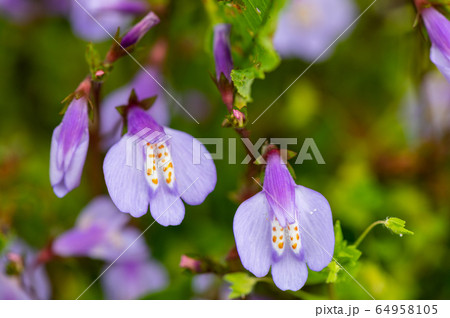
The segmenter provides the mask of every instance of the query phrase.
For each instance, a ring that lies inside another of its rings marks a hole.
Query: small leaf
[[[255,76],[254,72],[252,68],[247,68],[240,70],[232,70],[231,75],[232,80],[235,86],[237,91],[242,98],[247,102],[252,102],[251,93],[251,89]],[[241,101],[237,107],[242,106],[242,102]]]
[[[241,298],[251,293],[254,287],[258,280],[257,278],[249,276],[248,274],[243,272],[235,273],[228,274],[224,276],[224,280],[230,283],[231,292],[228,297],[231,299],[237,298]]]
[[[405,228],[406,221],[403,220],[398,218],[392,217],[393,218],[388,218],[385,222],[385,226],[391,230],[392,232],[401,236],[405,234],[408,235],[413,235],[415,234],[411,231],[406,229]]]
[[[92,43],[88,43],[86,50],[86,53],[85,58],[90,70],[90,72],[93,78],[97,78],[96,77],[95,73],[99,70],[101,65],[101,61],[100,56],[98,52],[94,47]]]
[[[335,241],[334,260],[322,271],[328,274],[325,280],[328,283],[334,283],[347,278],[349,276],[346,274],[341,274],[341,266],[345,268],[347,271],[351,271],[357,266],[357,262],[361,255],[361,251],[358,250],[355,246],[351,245],[349,246],[347,241],[343,238],[342,230],[338,219],[335,224]]]
[[[326,283],[332,283],[336,282],[338,277],[338,273],[340,270],[341,269],[334,260],[333,261],[329,263],[328,268],[329,272],[327,277],[326,279]]]

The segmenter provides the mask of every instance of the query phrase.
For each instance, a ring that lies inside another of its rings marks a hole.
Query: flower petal
[[[89,202],[89,203],[82,211],[78,217],[76,223],[76,227],[81,229],[85,229],[94,225],[100,226],[106,230],[113,230],[122,228],[130,220],[129,216],[120,212],[107,195],[101,195],[103,196],[98,196]]]
[[[166,271],[159,263],[152,261],[139,262],[128,261],[124,262],[118,262],[111,266],[105,273],[102,278],[102,282],[106,298],[108,299],[117,300],[136,299],[152,292],[155,292],[163,289],[167,286],[168,280],[168,276]]]
[[[176,192],[171,190],[162,182],[160,185],[152,196],[150,202],[150,211],[155,221],[164,226],[174,225],[179,225],[184,218],[185,212],[185,208],[183,203],[180,197]]]
[[[186,133],[176,130],[168,128],[164,128],[165,132],[170,136],[171,152],[173,160],[176,179],[176,183],[178,190],[185,202],[191,205],[200,205],[210,193],[214,190],[217,180],[216,169],[213,160],[205,158],[209,153],[204,146],[197,139]]]
[[[96,257],[90,252],[94,249],[104,240],[105,236],[105,231],[97,226],[93,226],[85,230],[73,229],[68,231],[64,233],[55,240],[53,244],[53,250],[55,254],[65,257],[74,256],[90,256],[102,259],[102,257]]]
[[[295,257],[291,251],[287,251],[279,260],[272,265],[272,277],[275,284],[278,288],[284,291],[287,290],[291,290],[296,291],[303,287],[306,281],[308,276],[308,272],[306,264]]]
[[[123,30],[132,21],[132,16],[123,14],[124,13],[111,10],[105,10],[105,7],[111,5],[111,0],[98,0],[94,1],[90,0],[78,0],[77,2],[73,1],[70,14],[70,19],[74,33],[83,39],[96,42],[101,41],[109,37],[108,33],[114,35],[114,34],[119,26]],[[83,9],[84,8],[97,20],[93,20]]]
[[[146,182],[143,170],[143,165],[144,159],[142,158],[141,167],[137,167],[130,163],[126,163],[127,151],[131,151],[127,147],[127,141],[129,141],[130,136],[127,134],[122,137],[120,141],[109,150],[105,158],[103,168],[107,187],[112,200],[119,210],[130,214],[135,217],[139,217],[145,214],[148,210],[149,194],[148,195],[149,188]],[[138,157],[141,152],[137,151]],[[143,151],[141,156],[144,156]]]
[[[79,186],[89,144],[89,138],[87,105],[87,101],[84,97],[79,99],[74,99],[70,104],[65,114],[61,124],[55,128],[52,138],[50,157],[50,180],[55,193],[58,197],[62,197],[75,188]]]
[[[300,229],[300,233],[306,261],[310,269],[315,271],[319,271],[329,264],[332,259],[334,251],[334,233],[331,209],[328,202],[323,195],[315,191],[302,186],[296,186],[296,205],[299,212],[298,219]]]
[[[269,215],[269,206],[266,197],[262,191],[242,203],[239,207],[234,217],[233,228],[237,249],[242,263],[244,267],[258,277],[263,277],[268,273],[272,260],[272,253]]]
[[[285,164],[283,162],[278,152],[274,152],[269,154],[267,161],[267,165],[265,173],[263,188],[270,206],[282,227],[286,227],[286,221],[293,224],[295,216],[295,184],[293,179]]]
[[[0,299],[3,300],[26,300],[30,299],[28,295],[20,288],[19,282],[14,280],[11,278],[6,276],[1,273],[0,274]]]
[[[445,77],[450,84],[450,56],[445,56],[442,52],[437,46],[433,45],[432,46],[430,52],[430,58],[432,62],[436,65],[439,70]]]

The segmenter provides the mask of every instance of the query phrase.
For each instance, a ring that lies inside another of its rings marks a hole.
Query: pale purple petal
[[[189,134],[176,130],[165,127],[164,130],[171,137],[170,142],[177,188],[183,199],[187,203],[191,205],[200,205],[205,199],[214,189],[216,184],[217,178],[214,162],[210,157],[209,153],[203,144]]]
[[[2,273],[0,273],[0,300],[26,300],[30,299],[29,295],[21,288],[18,281],[11,277],[8,277]]]
[[[64,233],[56,239],[53,245],[53,249],[55,253],[61,256],[82,256],[111,261],[115,260],[119,255],[121,260],[125,260],[129,258],[136,259],[143,259],[148,257],[148,249],[138,230],[124,227],[129,220],[129,216],[122,213],[118,210],[107,196],[102,196],[93,200],[89,204],[82,212],[77,220],[76,227]]]
[[[271,271],[273,280],[276,286],[283,291],[287,290],[291,290],[296,291],[303,287],[306,282],[308,276],[308,272],[306,264],[293,255],[293,253],[288,249],[279,260],[273,264]]]
[[[128,215],[121,213],[116,207],[108,196],[104,195],[97,197],[90,201],[88,205],[84,208],[78,217],[76,223],[76,227],[82,229],[86,229],[94,225],[99,226],[106,230],[116,230],[121,228],[127,224],[130,219]]]
[[[421,98],[423,116],[417,119],[423,123],[423,125],[427,130],[431,137],[441,138],[446,132],[450,130],[450,84],[440,72],[431,72],[425,76],[422,85]]]
[[[199,274],[195,275],[192,279],[192,289],[195,293],[200,294],[204,293],[211,289],[213,286],[218,280],[218,276],[214,273],[206,273],[204,274]]]
[[[267,162],[267,166],[265,172],[263,188],[267,199],[272,210],[283,228],[286,226],[286,221],[290,223],[294,222],[295,214],[295,184],[293,179],[285,164],[283,162],[278,151],[273,151],[268,155]]]
[[[101,41],[109,38],[108,32],[113,37],[119,27],[122,29],[129,25],[132,20],[132,15],[120,10],[120,6],[130,1],[122,0],[78,0],[77,2],[73,1],[70,14],[70,18],[73,30],[79,36],[86,40],[95,41]],[[117,10],[113,10],[115,6],[119,6]],[[98,22],[98,23],[92,18],[93,16]],[[86,13],[85,10],[91,14]]]
[[[430,50],[430,58],[432,62],[436,65],[439,70],[445,77],[450,84],[450,54],[446,56],[443,53],[437,46],[433,45],[432,46]]]
[[[239,207],[234,217],[233,228],[237,249],[242,263],[244,267],[258,277],[263,277],[268,273],[272,260],[272,253],[269,210],[270,208],[264,193],[260,192],[242,203]]]
[[[333,50],[332,46],[324,53],[324,52],[353,21],[356,17],[356,6],[352,0],[292,0],[286,7],[281,14],[276,32],[274,36],[274,46],[281,56],[286,57],[290,57],[295,56],[310,61],[314,60],[323,54],[320,59],[325,59]],[[346,32],[340,39],[346,36],[350,32]]]
[[[53,249],[54,253],[63,257],[79,256],[92,256],[92,250],[104,240],[106,235],[106,231],[102,227],[94,225],[86,229],[80,229],[76,228],[68,231],[59,236],[53,243]],[[98,258],[102,259],[101,254]]]
[[[231,83],[231,72],[233,68],[233,63],[231,53],[229,36],[230,36],[231,24],[217,24],[214,28],[214,42],[213,46],[214,56],[216,68],[216,77],[217,81],[219,81],[222,73]]]
[[[25,23],[34,18],[40,12],[38,5],[32,1],[28,0],[0,0],[0,15],[13,21],[17,23]]]
[[[302,186],[297,186],[295,190],[296,198],[296,205],[299,212],[298,217],[302,245],[305,255],[305,259],[309,268],[315,271],[319,271],[329,264],[332,259],[334,251],[334,233],[331,209],[327,200],[321,194],[317,192]]]
[[[33,298],[41,300],[46,300],[50,299],[51,293],[51,287],[50,283],[45,267],[42,265],[35,267],[36,255],[33,255],[32,262],[29,262],[23,274],[23,283],[28,291],[29,290]]]
[[[431,41],[432,45],[430,53],[430,58],[450,83],[450,21],[438,11],[432,7],[423,9],[421,13]]]
[[[185,208],[183,203],[177,192],[168,188],[163,182],[157,189],[155,193],[153,193],[150,202],[150,211],[155,221],[164,226],[171,226],[179,225],[184,218],[185,212]]]
[[[88,115],[87,99],[83,98],[78,99],[74,99],[69,106],[60,125],[53,131],[50,156],[50,181],[55,193],[58,197],[62,197],[75,188],[79,186],[89,144]]]
[[[105,298],[113,300],[118,300],[137,299],[151,293],[159,291],[165,288],[168,283],[168,276],[166,270],[158,263],[154,261],[137,262],[129,261],[124,262],[117,262],[106,271],[102,278],[103,287],[105,294]]]
[[[149,196],[149,188],[145,178],[143,170],[144,166],[144,152],[132,146],[127,148],[127,142],[130,146],[130,136],[127,134],[122,137],[120,141],[109,150],[104,161],[103,168],[107,187],[112,200],[119,210],[130,214],[135,217],[139,217],[145,214],[148,210]],[[127,163],[127,152],[131,161]],[[132,152],[136,152],[134,157]]]

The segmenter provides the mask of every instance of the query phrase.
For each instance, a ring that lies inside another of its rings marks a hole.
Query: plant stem
[[[102,83],[100,82],[93,81],[92,94],[92,101],[94,105],[93,109],[94,115],[94,119],[90,131],[90,145],[91,143],[90,152],[90,176],[92,191],[94,195],[99,195],[103,193],[104,184],[102,180],[103,180],[102,168],[102,159],[100,145],[100,121],[99,114],[101,91],[102,87]]]
[[[358,247],[359,245],[365,238],[372,229],[376,226],[381,224],[385,224],[386,221],[384,220],[381,220],[374,222],[366,228],[366,229],[358,238],[353,245],[354,247]]]

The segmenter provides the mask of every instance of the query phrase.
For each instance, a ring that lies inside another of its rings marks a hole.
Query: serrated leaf
[[[251,293],[255,284],[257,283],[258,279],[250,276],[246,273],[240,272],[238,273],[234,273],[228,274],[224,276],[224,280],[230,283],[231,292],[228,297],[231,299],[237,298],[241,298]]]
[[[395,217],[391,217],[393,218],[388,218],[385,222],[385,226],[391,230],[392,232],[401,236],[404,235],[413,235],[415,234],[411,231],[406,229],[405,227],[406,221],[403,220]]]

